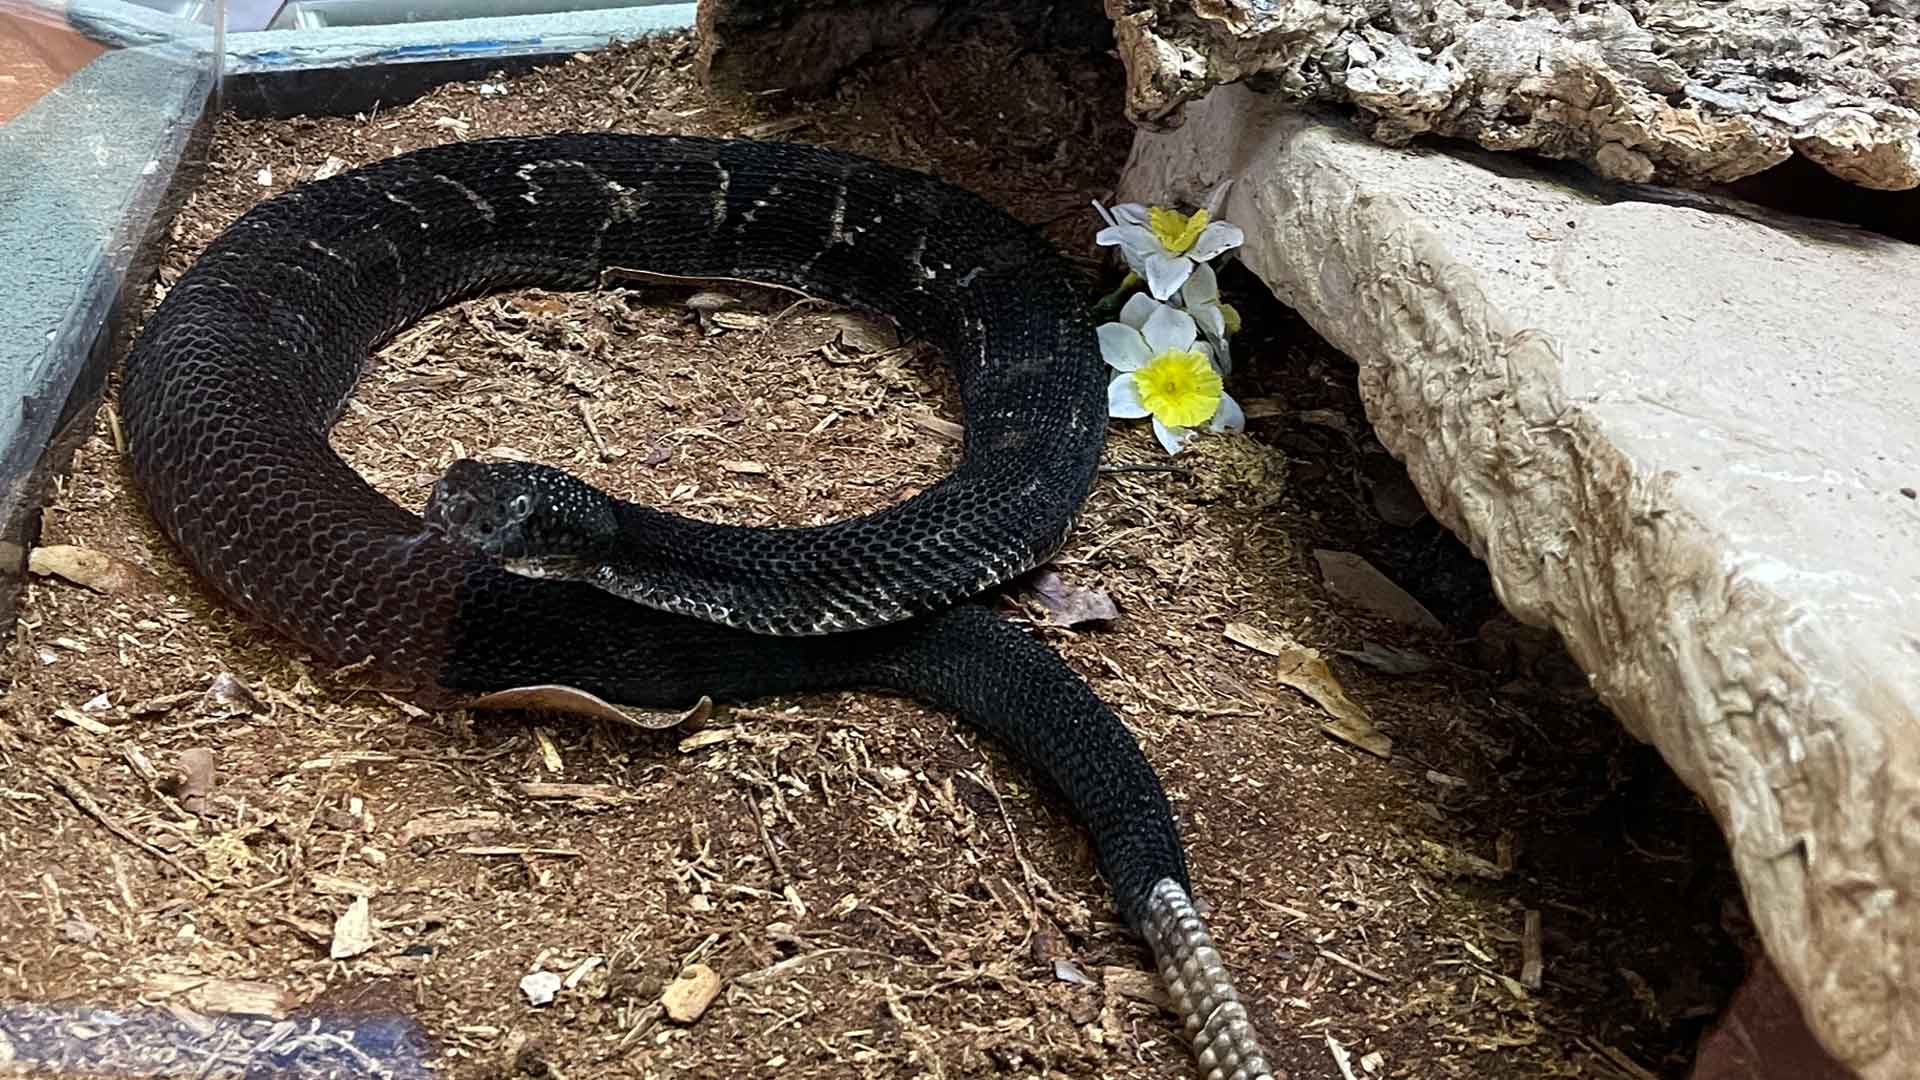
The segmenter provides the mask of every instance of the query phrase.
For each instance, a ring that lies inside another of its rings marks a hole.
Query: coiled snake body
[[[961,714],[1054,783],[1090,834],[1122,911],[1153,948],[1207,1075],[1233,1078],[1268,1074],[1252,1028],[1189,900],[1183,849],[1156,775],[1125,728],[1053,651],[968,599],[1029,569],[1058,549],[1094,478],[1105,426],[1103,367],[1073,276],[1042,238],[972,194],[911,171],[808,146],[671,137],[574,134],[468,142],[407,153],[266,199],[219,235],[158,306],[128,357],[120,399],[135,477],[155,518],[203,578],[232,603],[334,664],[365,664],[452,700],[521,685],[564,684],[631,705],[662,705],[854,686],[895,690]],[[327,434],[374,348],[429,311],[457,300],[515,287],[590,288],[611,267],[776,284],[886,315],[940,346],[958,383],[967,421],[961,465],[942,482],[896,507],[823,527],[780,529],[726,527],[648,511],[623,523],[646,577],[617,596],[586,582],[527,578],[382,496],[332,451]]]

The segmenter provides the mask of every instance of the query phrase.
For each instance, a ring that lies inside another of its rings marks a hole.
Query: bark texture
[[[1797,153],[1853,184],[1886,191],[1920,187],[1920,0],[1633,0],[1623,3],[1480,0],[1106,0],[1129,81],[1128,112],[1137,123],[1165,129],[1179,125],[1183,105],[1222,83],[1242,82],[1283,98],[1357,105],[1374,139],[1392,145],[1430,134],[1467,139],[1494,150],[1525,150],[1584,162],[1606,177],[1636,182],[1725,183],[1758,173]]]

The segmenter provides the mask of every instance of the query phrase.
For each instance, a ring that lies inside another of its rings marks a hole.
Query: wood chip
[[[325,755],[301,762],[296,768],[301,771],[334,769],[341,766],[358,764],[391,763],[401,760],[398,756],[387,752],[371,751],[343,751],[338,753]]]
[[[315,871],[309,874],[309,884],[314,892],[323,895],[345,896],[359,898],[371,897],[379,891],[375,886],[358,880],[324,872]]]
[[[564,771],[564,763],[560,750],[551,730],[545,727],[535,726],[534,735],[543,764],[549,773],[557,775]]]
[[[70,706],[60,706],[53,711],[55,716],[73,726],[98,736],[107,736],[113,734],[113,729],[108,725]]]
[[[909,416],[910,422],[917,426],[934,434],[955,441],[963,440],[965,430],[964,425],[929,414],[917,413]]]
[[[702,730],[681,740],[677,748],[683,753],[690,753],[706,747],[718,745],[732,740],[738,737],[740,729],[729,727],[721,727]]]
[[[736,330],[755,330],[764,328],[769,323],[766,316],[751,312],[734,310],[722,310],[711,314],[710,318],[713,323],[724,328]]]
[[[1429,870],[1441,876],[1454,877],[1477,877],[1489,880],[1502,880],[1508,873],[1494,863],[1481,857],[1450,846],[1424,839],[1420,841],[1422,860]]]
[[[39,576],[54,576],[103,594],[123,594],[152,588],[158,581],[150,572],[133,564],[98,551],[72,545],[50,545],[33,548],[29,556],[29,571]]]
[[[402,844],[409,844],[418,839],[432,837],[464,834],[494,829],[501,825],[503,817],[499,812],[485,811],[471,814],[459,814],[447,812],[422,814],[411,819],[401,828],[400,839]]]
[[[1107,993],[1167,1009],[1171,1009],[1171,1001],[1159,974],[1135,968],[1111,965],[1101,968],[1101,982]]]
[[[769,470],[765,464],[757,462],[732,460],[723,460],[718,463],[723,470],[730,473],[746,475],[767,475]]]
[[[147,978],[144,989],[147,993],[160,998],[182,997],[192,1009],[209,1014],[251,1017],[278,1020],[284,1019],[299,1003],[294,995],[282,987],[255,981],[212,979],[196,975],[164,973]]]
[[[133,717],[138,717],[161,714],[191,703],[198,699],[201,695],[199,691],[181,691],[144,700],[131,706],[128,711]]]
[[[525,782],[519,785],[521,792],[531,798],[554,799],[566,799],[612,803],[624,802],[636,798],[631,791],[609,784],[542,782]]]
[[[668,1017],[678,1023],[689,1024],[698,1020],[717,996],[722,986],[722,980],[719,974],[705,964],[693,964],[683,970],[677,978],[663,990],[660,1001]]]

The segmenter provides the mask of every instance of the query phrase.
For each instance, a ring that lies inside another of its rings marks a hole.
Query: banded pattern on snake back
[[[127,359],[120,395],[133,474],[156,520],[196,572],[229,602],[332,664],[361,664],[441,701],[530,684],[562,684],[642,707],[856,686],[896,690],[953,711],[994,736],[1058,789],[1089,834],[1122,912],[1154,949],[1205,1073],[1245,1079],[1269,1073],[1251,1026],[1190,899],[1184,850],[1158,779],[1125,726],[1048,647],[970,599],[1037,565],[1058,549],[1093,482],[1105,435],[1105,374],[1075,276],[1043,238],[975,195],[921,173],[809,146],[660,136],[569,134],[464,142],[395,156],[264,200],[215,239],[154,311]],[[865,516],[813,527],[734,528],[635,507],[622,525],[628,565],[643,571],[618,597],[583,580],[532,580],[382,496],[332,450],[328,433],[375,348],[429,311],[461,299],[518,287],[590,289],[611,269],[768,283],[886,315],[940,347],[958,387],[966,423],[960,463],[946,479],[907,501]]]

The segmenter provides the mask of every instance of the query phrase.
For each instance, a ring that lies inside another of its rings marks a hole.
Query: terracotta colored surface
[[[74,72],[104,52],[104,48],[42,13],[0,10],[0,124],[11,119],[61,83]]]
[[[1760,954],[1742,986],[1710,1033],[1702,1039],[1691,1080],[1849,1080],[1851,1074],[1824,1051],[1813,1037],[1792,994],[1766,957]]]

